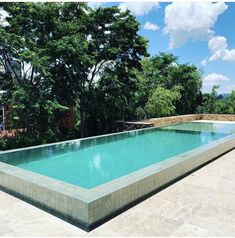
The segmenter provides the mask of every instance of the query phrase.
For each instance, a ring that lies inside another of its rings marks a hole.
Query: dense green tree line
[[[201,90],[202,83],[201,78],[202,73],[196,66],[189,64],[181,64],[175,55],[162,53],[152,57],[148,57],[147,48],[147,40],[138,34],[140,26],[133,15],[128,11],[123,12],[117,7],[112,7],[92,9],[88,7],[86,3],[0,3],[1,9],[7,12],[6,24],[0,25],[0,62],[5,70],[0,72],[0,89],[8,92],[2,96],[2,102],[12,108],[6,116],[12,128],[23,128],[27,130],[13,138],[1,140],[0,149],[18,147],[98,134],[116,131],[117,121],[147,119],[145,118],[194,113],[198,111],[213,111],[216,106],[212,105],[213,95],[202,97]],[[68,115],[73,119],[72,129],[59,121]],[[12,62],[17,62],[20,70],[16,68]]]
[[[219,98],[218,95],[217,91],[219,88],[219,86],[215,85],[212,89],[211,93],[207,93],[203,95],[202,102],[202,104],[198,106],[198,110],[196,110],[200,113],[219,114],[235,114],[235,91],[232,91],[230,94],[225,97]]]

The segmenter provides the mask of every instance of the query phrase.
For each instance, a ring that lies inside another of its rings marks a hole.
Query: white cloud
[[[203,84],[206,85],[218,85],[223,82],[226,82],[230,80],[227,76],[226,76],[222,74],[213,73],[209,74],[203,78]]]
[[[212,55],[211,56],[209,59],[209,61],[214,61],[220,59],[227,61],[235,60],[235,49],[228,49],[227,40],[225,37],[221,36],[216,36],[212,38],[211,38],[209,42],[208,43],[208,47],[211,52]]]
[[[133,14],[137,16],[142,16],[149,13],[151,11],[155,9],[161,8],[158,2],[124,2],[119,5],[119,8],[123,11],[127,10],[127,9],[131,11],[132,13]]]
[[[144,26],[143,28],[147,30],[151,30],[155,31],[160,29],[160,28],[157,24],[149,22],[150,21],[147,21]]]
[[[206,58],[201,61],[201,65],[204,66],[207,64],[207,58]]]
[[[218,16],[222,14],[227,8],[226,4],[222,2],[215,3],[205,2],[174,2],[166,6],[165,11],[165,18],[164,20],[166,25],[163,30],[164,34],[169,34],[170,36],[169,48],[174,48],[179,47],[185,44],[189,40],[199,40],[206,41],[214,35],[213,27],[217,20]]]

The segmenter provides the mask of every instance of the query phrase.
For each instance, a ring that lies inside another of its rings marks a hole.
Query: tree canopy
[[[196,66],[188,64],[180,64],[177,57],[172,54],[160,53],[159,55],[148,58],[145,58],[142,62],[143,70],[137,72],[137,76],[139,85],[139,90],[137,102],[138,112],[140,112],[140,117],[148,117],[148,112],[147,115],[144,111],[147,103],[149,108],[150,107],[149,103],[151,102],[150,98],[152,98],[154,92],[159,86],[164,89],[169,91],[165,91],[161,90],[162,97],[162,101],[164,101],[166,113],[157,114],[155,110],[155,117],[162,116],[166,116],[172,114],[178,115],[181,114],[195,113],[200,102],[201,98],[201,88],[202,84],[201,77],[202,72],[200,72]],[[172,96],[167,99],[163,99],[169,92]],[[161,97],[158,96],[160,101]],[[173,100],[168,100],[171,98]],[[174,105],[173,107],[172,102]]]
[[[49,130],[58,130],[56,122],[70,107],[77,111],[79,128],[81,137],[85,135],[85,125],[89,117],[93,99],[95,100],[97,88],[114,75],[116,76],[115,87],[126,87],[133,82],[133,69],[141,69],[141,57],[147,55],[146,46],[147,41],[137,34],[140,25],[128,11],[122,12],[116,7],[91,9],[84,3],[2,3],[1,6],[8,14],[7,20],[8,24],[0,28],[0,60],[6,71],[1,74],[1,88],[7,90],[6,103],[11,105],[11,120],[21,126],[36,133],[39,138]],[[21,68],[18,74],[10,62],[18,62]]]

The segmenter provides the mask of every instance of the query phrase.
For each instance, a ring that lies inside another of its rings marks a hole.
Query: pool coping
[[[235,122],[234,121],[230,121],[216,120],[194,120],[196,121],[191,121],[191,122],[206,123],[214,123],[229,124],[234,124],[235,126]]]
[[[95,227],[107,218],[111,216],[130,204],[136,201],[198,167],[234,148],[235,146],[235,135],[230,135],[194,149],[154,164],[93,188],[88,189],[77,186],[42,175],[19,168],[2,162],[0,162],[0,188],[40,207],[88,231]],[[17,151],[26,150],[24,149],[18,149],[5,152],[1,152],[0,155]],[[49,146],[47,145],[29,147],[29,149]],[[140,129],[133,131],[147,130],[152,128]],[[65,142],[60,142],[52,144],[60,144]],[[77,141],[78,140],[72,140],[68,142]],[[110,136],[117,133],[111,133]],[[123,133],[131,133],[129,132],[120,132]],[[97,136],[103,137],[108,135]]]

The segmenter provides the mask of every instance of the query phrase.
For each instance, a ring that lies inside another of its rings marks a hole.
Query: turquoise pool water
[[[224,123],[208,123],[202,122],[204,123],[196,122],[190,122],[188,123],[179,124],[163,127],[166,129],[184,130],[197,131],[198,131],[217,132],[230,134],[234,134],[235,132],[235,124],[229,123],[228,124]]]
[[[0,154],[0,161],[16,166],[20,168],[41,174],[53,178],[89,189],[105,183],[138,170],[174,156],[196,148],[226,136],[231,133],[227,131],[224,133],[213,131],[214,132],[203,131],[205,122],[201,131],[185,131],[186,126],[189,130],[193,124],[186,123],[181,125],[184,129],[183,131],[178,124],[177,129],[169,128],[157,128],[135,131],[100,137],[96,137],[89,139],[79,140],[42,147],[14,152]],[[197,123],[197,128],[201,124]]]

